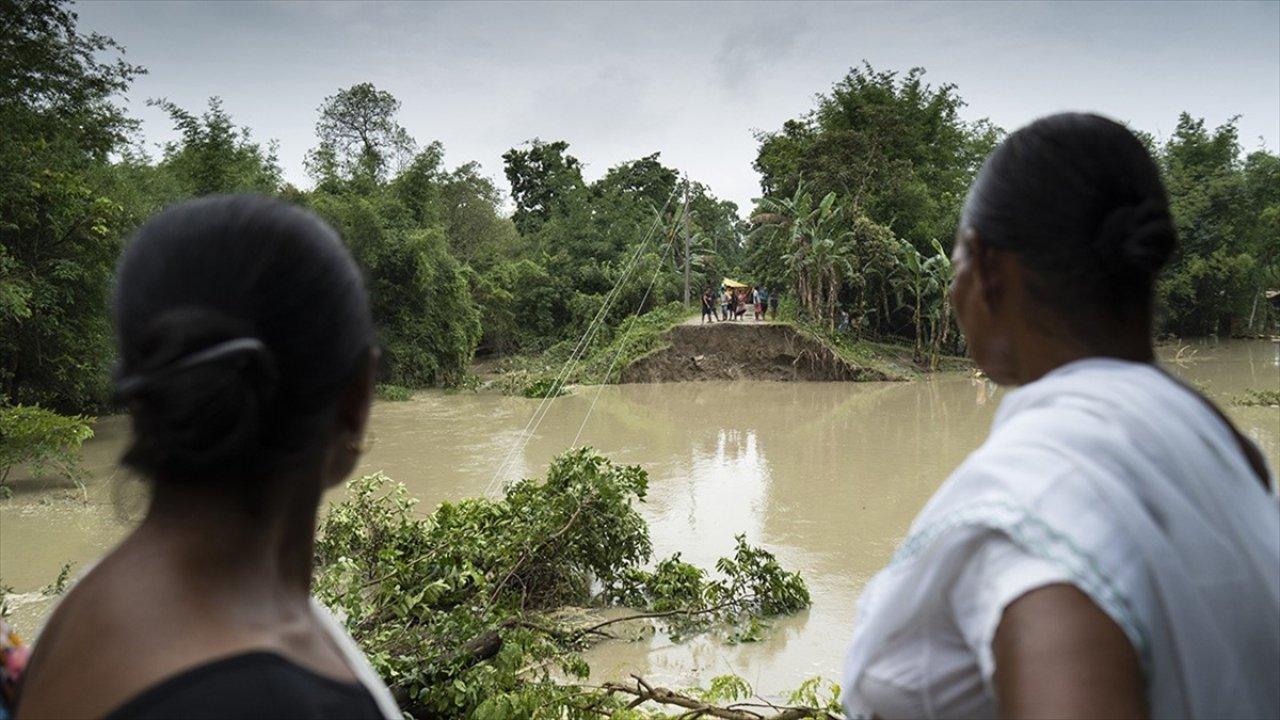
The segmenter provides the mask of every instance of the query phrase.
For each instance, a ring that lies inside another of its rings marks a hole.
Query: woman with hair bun
[[[121,462],[150,481],[151,499],[144,521],[70,590],[43,630],[24,679],[17,717],[202,717],[399,718],[396,704],[347,634],[310,595],[317,510],[325,490],[341,482],[356,466],[368,417],[377,355],[365,289],[359,271],[336,233],[313,214],[281,202],[248,195],[199,199],[167,209],[139,229],[120,261],[113,314],[121,358],[116,394],[131,415],[134,434]]]
[[[1140,141],[1122,125],[1092,114],[1062,114],[1044,118],[1010,135],[987,160],[969,193],[954,251],[956,275],[950,294],[973,359],[997,384],[1021,386],[1005,395],[986,442],[957,469],[922,510],[894,558],[863,591],[844,679],[844,704],[853,717],[1278,717],[1280,704],[1280,512],[1262,456],[1209,401],[1156,365],[1151,339],[1154,278],[1175,249],[1175,233],[1157,168]]]

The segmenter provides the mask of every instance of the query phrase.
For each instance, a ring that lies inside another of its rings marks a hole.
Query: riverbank
[[[498,479],[544,476],[550,459],[573,444],[590,445],[618,463],[641,465],[650,475],[649,493],[636,509],[649,525],[656,557],[682,552],[685,561],[708,568],[733,551],[735,534],[772,551],[785,568],[801,572],[813,596],[812,608],[776,621],[756,642],[728,643],[713,633],[675,642],[665,632],[649,633],[634,642],[604,642],[587,651],[592,683],[619,681],[636,672],[655,684],[678,688],[705,684],[718,675],[736,672],[764,694],[789,691],[814,674],[836,679],[853,624],[855,599],[868,578],[887,562],[918,510],[947,475],[982,441],[1003,391],[966,373],[940,372],[913,382],[710,382],[607,385],[557,399],[526,444],[516,445],[540,401],[488,392],[419,391],[405,402],[376,402],[370,422],[371,445],[354,474],[382,471],[408,487],[423,517],[440,503],[485,496],[499,466],[510,452],[510,471]],[[84,450],[88,503],[76,488],[51,481],[39,485],[17,479],[12,499],[0,501],[0,582],[19,592],[16,622],[24,637],[34,636],[51,603],[34,593],[55,580],[63,563],[71,561],[73,575],[114,544],[141,514],[140,486],[118,477],[116,463],[129,431],[126,417],[101,418]],[[1280,346],[1268,342],[1187,342],[1191,349],[1159,348],[1165,367],[1207,391],[1274,467],[1280,465],[1280,408],[1230,404],[1251,389],[1274,388],[1280,361]],[[329,503],[345,497],[340,489],[327,497]]]
[[[540,397],[571,385],[685,382],[698,381],[873,382],[914,380],[936,371],[968,370],[972,365],[963,358],[946,355],[917,360],[913,347],[903,343],[873,342],[787,320],[702,323],[676,303],[624,322],[617,330],[606,330],[589,341],[584,349],[563,342],[540,354],[484,360],[473,365],[473,371],[486,382],[510,394]]]

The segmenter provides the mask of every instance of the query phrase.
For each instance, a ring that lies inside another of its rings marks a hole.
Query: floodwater
[[[964,374],[946,374],[911,383],[703,383],[590,387],[555,400],[531,440],[512,454],[514,475],[540,475],[551,457],[575,441],[598,448],[617,462],[641,464],[650,474],[650,496],[639,508],[650,524],[657,555],[680,551],[685,559],[711,569],[716,558],[731,552],[736,533],[775,552],[785,567],[802,572],[813,597],[811,610],[773,623],[762,642],[730,644],[714,633],[676,644],[660,633],[636,641],[603,643],[589,653],[596,679],[618,679],[637,672],[652,682],[683,686],[735,671],[764,693],[787,689],[816,674],[835,680],[850,632],[857,592],[889,557],[919,509],[948,473],[984,439],[1001,392]],[[0,501],[0,581],[19,594],[10,598],[18,628],[31,634],[49,609],[38,593],[68,560],[78,569],[109,548],[127,530],[142,501],[138,486],[116,475],[115,463],[127,433],[127,421],[118,417],[101,420],[83,455],[91,477],[84,490],[17,480],[12,500]],[[512,449],[539,401],[491,394],[423,392],[409,402],[376,404],[371,429],[373,444],[358,472],[381,470],[409,486],[426,513],[439,502],[484,494],[494,486],[495,470]],[[1280,343],[1237,341],[1186,347],[1175,363],[1176,348],[1162,348],[1167,366],[1224,404],[1247,389],[1280,388]],[[1280,408],[1227,407],[1228,415],[1259,445],[1273,468],[1280,465]]]

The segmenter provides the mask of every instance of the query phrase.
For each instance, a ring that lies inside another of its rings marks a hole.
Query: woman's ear
[[[1017,269],[1011,264],[1017,262],[1012,254],[993,247],[986,243],[976,231],[969,231],[966,236],[966,251],[972,267],[974,280],[979,297],[990,314],[995,315],[997,309],[1005,298],[1009,283],[1008,273]]]
[[[377,369],[381,351],[375,347],[370,347],[360,370],[356,373],[341,399],[338,411],[339,432],[358,443],[364,436],[369,416],[374,391]]]

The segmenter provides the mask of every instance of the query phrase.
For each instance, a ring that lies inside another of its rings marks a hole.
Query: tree
[[[413,154],[416,145],[406,129],[396,122],[395,117],[402,104],[389,92],[378,90],[371,82],[354,85],[326,98],[318,110],[320,115],[316,128],[320,146],[309,155],[308,166],[318,183],[332,182],[338,179],[353,180],[364,183],[381,182]]]
[[[654,153],[637,160],[622,163],[608,170],[601,179],[592,184],[591,189],[593,196],[600,197],[611,195],[639,200],[660,209],[673,200],[673,194],[677,187],[679,176],[675,170],[664,166],[658,159],[661,153]]]
[[[1230,333],[1258,315],[1259,295],[1268,279],[1276,275],[1276,218],[1280,211],[1280,159],[1264,151],[1254,152],[1242,163],[1235,117],[1211,131],[1204,122],[1183,112],[1170,139],[1160,148],[1159,161],[1169,196],[1171,210],[1179,238],[1179,250],[1157,286],[1157,300],[1164,316],[1164,329],[1183,335]]]
[[[398,174],[390,184],[391,191],[409,212],[415,224],[423,227],[438,224],[444,211],[440,188],[443,177],[443,160],[444,150],[442,144],[434,141],[413,157],[411,162]]]
[[[805,186],[800,183],[790,199],[761,198],[760,207],[764,212],[754,217],[762,233],[781,238],[782,243],[769,243],[773,251],[782,251],[779,256],[784,265],[787,278],[808,317],[833,329],[835,325],[836,305],[842,281],[854,273],[849,257],[852,235],[845,222],[844,213],[834,192],[828,193],[816,202]]]
[[[120,204],[104,191],[110,184],[108,156],[123,145],[135,124],[118,104],[118,96],[143,69],[124,62],[121,49],[109,37],[78,32],[75,14],[58,2],[0,0],[0,121],[0,270],[5,288],[0,294],[0,391],[12,403],[40,404],[71,413],[98,406],[106,399],[106,371],[111,355],[107,302],[109,278],[125,232],[131,227]]]
[[[890,228],[896,236],[904,238],[924,252],[934,239],[952,239],[965,193],[980,164],[998,140],[1002,132],[985,120],[967,124],[958,117],[964,103],[953,85],[931,86],[924,82],[924,69],[914,68],[902,75],[865,66],[853,69],[825,95],[820,95],[815,109],[799,119],[787,121],[779,131],[759,134],[760,147],[754,166],[760,173],[764,196],[787,197],[793,195],[802,178],[816,196],[835,191],[849,207]]]
[[[492,180],[481,174],[478,164],[471,161],[441,176],[440,195],[443,206],[443,221],[451,252],[464,263],[488,264],[498,259],[518,256],[524,253],[524,244],[511,220],[503,215],[501,194]]]
[[[912,322],[915,328],[914,359],[918,362],[923,361],[926,347],[929,351],[929,362],[931,367],[936,367],[938,350],[946,338],[950,319],[950,307],[947,292],[952,270],[950,259],[940,243],[935,241],[932,254],[922,254],[909,243],[900,239],[901,267],[904,284],[911,294],[913,315]]]
[[[388,382],[411,387],[456,384],[463,379],[481,335],[480,316],[472,300],[465,270],[449,252],[441,226],[419,227],[412,222],[411,213],[389,193],[366,196],[350,193],[335,195],[316,193],[311,199],[314,209],[340,232],[364,272],[370,296],[372,314],[384,348],[384,366]]]
[[[511,193],[516,205],[513,220],[522,235],[532,234],[555,214],[569,212],[572,205],[581,203],[584,199],[585,184],[581,174],[581,166],[578,160],[566,152],[569,146],[566,141],[544,142],[536,138],[527,144],[527,150],[511,149],[502,155],[506,177],[511,187]]]
[[[183,195],[190,197],[212,194],[250,192],[265,194],[275,194],[281,185],[281,172],[276,155],[276,143],[269,143],[266,149],[253,141],[248,128],[237,128],[223,107],[221,98],[210,97],[208,110],[198,117],[165,99],[150,100],[147,104],[165,110],[181,135],[181,140],[166,144],[159,170],[174,174]]]
[[[1247,155],[1244,167],[1244,240],[1249,253],[1257,261],[1259,268],[1255,278],[1255,286],[1247,325],[1250,330],[1262,330],[1269,326],[1264,320],[1269,314],[1270,307],[1265,297],[1265,290],[1280,288],[1280,157],[1262,148]]]

